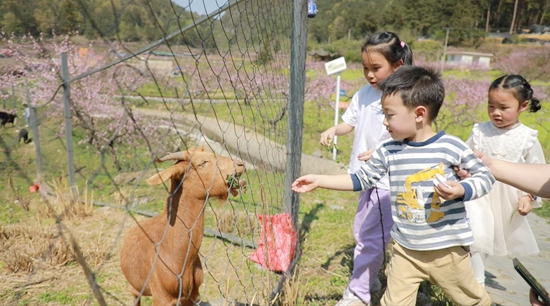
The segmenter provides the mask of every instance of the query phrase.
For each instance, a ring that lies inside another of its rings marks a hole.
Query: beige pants
[[[492,304],[490,297],[484,288],[476,281],[469,254],[468,248],[458,246],[439,250],[425,251],[417,251],[406,249],[393,241],[393,252],[387,282],[387,287],[380,304],[386,306],[400,306],[415,305],[418,289],[421,282],[427,280],[433,284],[437,284],[450,299],[458,305],[477,305],[488,306]]]

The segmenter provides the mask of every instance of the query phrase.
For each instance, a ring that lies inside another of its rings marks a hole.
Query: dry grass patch
[[[240,237],[247,237],[259,231],[259,222],[255,214],[251,214],[245,211],[238,211],[222,209],[218,210],[214,212],[218,220],[218,227],[221,232],[226,233],[232,233],[237,235]]]
[[[304,291],[307,291],[307,281],[303,280],[298,267],[294,271],[293,275],[285,279],[282,292],[280,299],[281,305],[286,306],[298,306],[304,304],[305,295]]]
[[[30,272],[34,270],[38,267],[63,265],[74,260],[75,256],[72,250],[54,226],[42,226],[38,224],[31,225],[27,224],[17,223],[0,227],[0,257],[2,260],[3,267],[8,273],[26,272]]]
[[[76,191],[70,192],[68,186],[62,181],[57,181],[51,194],[43,196],[41,201],[33,201],[30,206],[27,217],[22,221],[0,226],[0,299],[10,305],[94,305],[92,291],[88,281],[90,276],[84,275],[82,263],[87,266],[93,275],[93,279],[98,286],[108,291],[108,298],[115,297],[109,304],[116,303],[117,298],[126,296],[126,284],[118,267],[118,248],[121,233],[130,222],[123,222],[125,214],[121,211],[107,208],[94,209],[91,199],[86,190],[80,193]],[[78,248],[82,255],[80,262],[74,248]]]
[[[76,186],[70,187],[65,179],[61,179],[57,180],[52,180],[50,184],[54,191],[53,194],[44,194],[45,204],[38,207],[39,215],[43,218],[52,218],[58,220],[62,220],[81,219],[92,215],[94,210],[93,205],[93,193],[88,195],[88,190],[86,187],[81,194]]]
[[[546,33],[542,34],[520,34],[519,37],[522,38],[534,38],[544,40],[550,40],[550,33]]]
[[[100,208],[86,218],[64,221],[60,224],[47,224],[49,220],[42,218],[42,222],[20,223],[0,226],[0,299],[10,305],[95,305],[90,286],[83,272],[83,268],[78,264],[74,250],[69,241],[73,237],[82,253],[84,260],[95,276],[94,278],[98,285],[109,293],[104,293],[109,305],[120,303],[119,298],[128,303],[131,299],[130,294],[126,291],[127,285],[120,271],[118,262],[119,236],[124,213],[113,209]],[[31,206],[31,211],[36,211],[36,207]],[[48,299],[60,300],[47,302]]]

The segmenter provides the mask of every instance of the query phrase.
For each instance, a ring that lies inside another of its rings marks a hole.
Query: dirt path
[[[152,116],[172,121],[176,124],[181,124],[187,127],[189,133],[196,132],[222,144],[222,151],[224,147],[230,152],[237,155],[242,160],[244,160],[254,165],[266,168],[270,171],[285,171],[287,151],[284,146],[274,142],[263,136],[255,132],[234,124],[207,117],[196,117],[192,114],[178,113],[174,113],[169,111],[146,109],[135,109],[134,112],[143,116]],[[302,154],[301,163],[301,173],[333,174],[346,173],[346,170],[339,164],[329,159]]]

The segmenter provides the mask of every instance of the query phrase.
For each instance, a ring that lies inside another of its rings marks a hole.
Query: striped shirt
[[[366,163],[351,177],[356,191],[372,188],[381,177],[389,173],[392,204],[392,216],[395,223],[391,231],[392,238],[405,248],[413,250],[434,250],[457,246],[467,246],[473,243],[473,235],[466,217],[465,207],[463,202],[481,197],[490,191],[495,180],[483,163],[463,141],[456,137],[440,132],[426,142],[389,141],[380,146],[373,155],[370,161]],[[433,180],[436,174],[441,174],[449,181],[459,181],[453,166],[467,170],[472,176],[459,182],[466,190],[463,198],[445,201],[435,193]]]

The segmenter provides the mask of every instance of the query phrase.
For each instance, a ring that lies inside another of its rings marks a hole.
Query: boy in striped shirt
[[[385,116],[384,123],[393,139],[381,145],[373,154],[370,160],[352,175],[306,175],[299,178],[292,184],[292,189],[299,193],[309,192],[318,187],[335,190],[359,191],[373,187],[385,174],[389,174],[392,208],[392,217],[395,223],[391,231],[394,242],[386,291],[381,301],[381,305],[415,305],[418,286],[424,279],[437,284],[451,300],[460,305],[491,305],[491,300],[486,291],[475,279],[469,255],[469,247],[473,242],[473,234],[466,218],[464,202],[481,197],[490,191],[495,180],[487,168],[463,141],[456,137],[441,132],[437,133],[432,129],[432,123],[436,118],[445,96],[444,86],[438,73],[418,66],[403,66],[398,69],[378,86],[382,91],[382,106]],[[454,171],[453,167],[467,170],[471,176],[461,181]],[[434,182],[436,176],[443,176],[446,181],[442,183]]]

